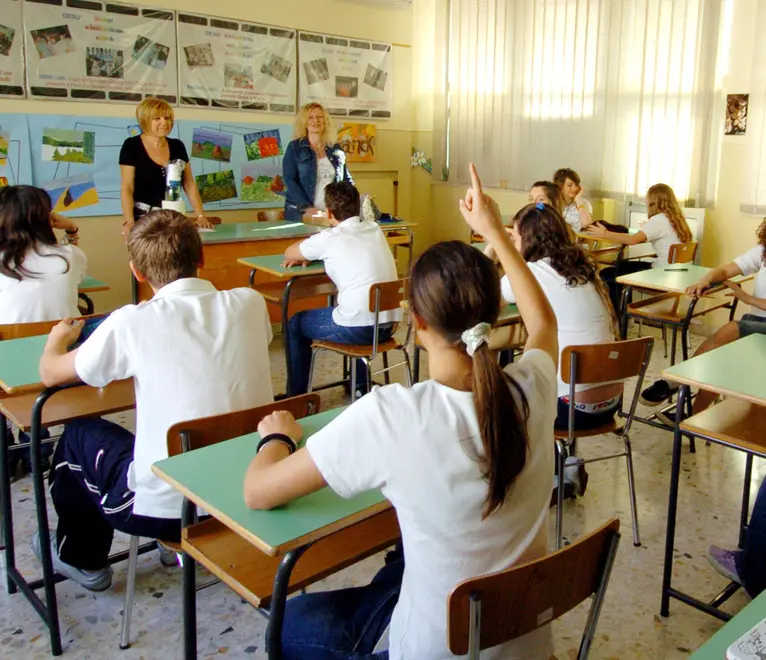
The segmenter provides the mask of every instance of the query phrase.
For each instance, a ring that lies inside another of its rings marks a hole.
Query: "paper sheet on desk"
[[[252,231],[263,231],[272,230],[270,231],[286,229],[295,227],[304,226],[304,222],[294,222],[292,223],[288,223],[283,225],[279,227],[258,227],[253,229]]]
[[[215,232],[215,229],[213,228],[207,228],[199,227],[198,230],[198,232],[202,233],[206,233]]]

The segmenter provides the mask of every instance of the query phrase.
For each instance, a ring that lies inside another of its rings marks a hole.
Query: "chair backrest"
[[[186,451],[202,448],[257,431],[257,426],[264,417],[277,410],[285,410],[291,412],[296,419],[320,412],[320,399],[318,394],[313,393],[294,397],[258,407],[202,418],[180,422],[171,426],[167,433],[168,456],[174,456]],[[182,435],[186,438],[188,447],[184,447]]]
[[[566,383],[589,384],[627,379],[640,374],[644,363],[651,356],[646,352],[651,351],[654,341],[653,337],[641,337],[641,338],[598,344],[578,346],[568,346],[562,351],[560,360],[562,381]],[[575,361],[571,358],[575,354]]]
[[[36,322],[13,324],[0,324],[0,341],[6,340],[23,338],[48,334],[54,326],[58,324],[60,320]],[[104,314],[98,314],[79,317],[74,320],[83,320],[104,316]]]
[[[678,243],[670,245],[668,256],[668,264],[674,264],[690,263],[695,260],[698,247],[698,242],[693,241],[686,243]]]
[[[409,291],[409,278],[403,278],[394,281],[374,284],[370,287],[369,298],[369,311],[373,313],[396,310],[400,309],[402,301],[407,300]]]
[[[612,519],[600,528],[562,549],[539,559],[484,576],[470,579],[457,585],[448,598],[448,647],[454,655],[464,655],[471,651],[477,654],[469,656],[478,658],[477,648],[485,649],[517,638],[536,629],[571,610],[590,596],[594,597],[583,641],[593,635],[619,541],[619,519]],[[469,641],[471,627],[475,630],[474,639]],[[477,602],[480,609],[476,617]]]

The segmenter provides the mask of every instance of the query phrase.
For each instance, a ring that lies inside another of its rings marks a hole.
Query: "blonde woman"
[[[653,263],[629,261],[621,261],[617,266],[604,269],[600,273],[603,280],[609,285],[611,298],[618,313],[620,301],[620,287],[615,281],[618,276],[652,268],[662,268],[667,266],[670,246],[677,243],[686,243],[692,241],[692,235],[681,208],[671,187],[665,184],[659,183],[650,187],[646,194],[648,220],[636,234],[615,233],[598,224],[593,224],[587,227],[587,231],[595,236],[623,245],[632,245],[650,242],[657,256]]]
[[[187,151],[182,141],[168,137],[174,125],[173,109],[165,100],[149,97],[140,102],[136,109],[136,117],[142,132],[140,135],[126,139],[122,146],[119,158],[121,173],[121,203],[123,215],[123,233],[125,237],[136,221],[147,212],[160,208],[165,195],[166,181],[166,166],[172,160],[182,160],[185,164],[182,177],[182,185],[193,207],[198,226],[208,228],[212,226],[205,216],[203,205],[191,168]]]
[[[345,154],[336,140],[329,115],[324,107],[317,103],[309,103],[301,108],[295,123],[294,139],[290,142],[285,153],[283,163],[283,178],[286,185],[285,220],[300,220],[303,214],[314,214],[317,210],[326,211],[324,192],[327,185],[333,182],[354,182],[346,165]]]

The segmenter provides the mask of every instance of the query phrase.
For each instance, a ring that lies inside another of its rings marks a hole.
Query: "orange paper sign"
[[[347,158],[347,162],[377,162],[376,125],[370,124],[344,123],[341,127],[338,133],[339,142],[345,153]]]

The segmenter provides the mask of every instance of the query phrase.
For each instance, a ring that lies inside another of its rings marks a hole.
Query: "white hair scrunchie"
[[[491,324],[484,322],[482,322],[464,331],[461,336],[461,340],[465,343],[467,354],[472,357],[477,349],[484,343],[488,342],[491,329]]]

